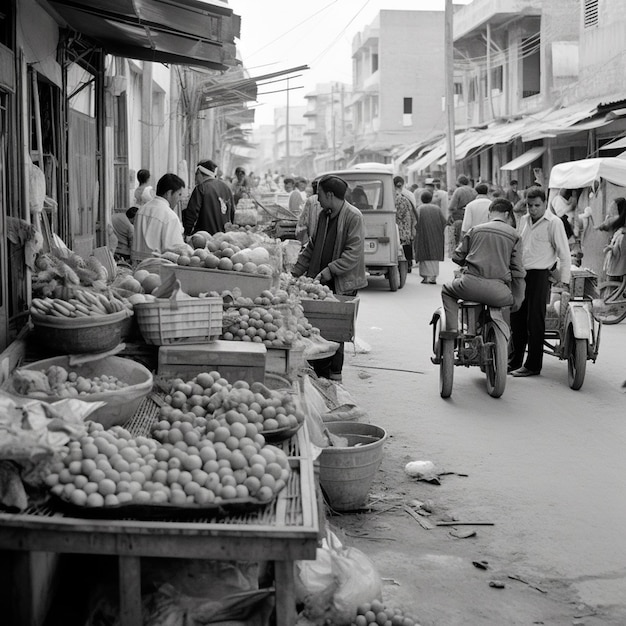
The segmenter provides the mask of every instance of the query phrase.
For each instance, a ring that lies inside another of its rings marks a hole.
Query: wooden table
[[[34,507],[21,514],[0,514],[0,550],[15,551],[16,574],[25,570],[24,561],[30,551],[117,555],[119,560],[119,591],[122,626],[135,626],[141,623],[141,557],[153,557],[253,561],[272,561],[274,565],[277,626],[292,626],[296,623],[294,572],[294,561],[315,559],[320,517],[306,423],[289,441],[278,444],[288,455],[292,472],[287,484],[272,503],[256,511],[232,516],[180,521],[99,520],[70,517],[47,507]],[[33,586],[26,581],[15,583],[14,588],[19,597],[13,599],[16,614],[14,623],[24,625],[34,623],[31,614],[32,598],[26,597]],[[135,419],[147,421],[154,418],[140,415]]]

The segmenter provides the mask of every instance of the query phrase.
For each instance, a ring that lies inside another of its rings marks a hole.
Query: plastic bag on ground
[[[373,563],[362,551],[351,547],[345,548],[337,536],[328,528],[327,533],[317,553],[315,561],[296,561],[296,595],[297,601],[304,604],[303,616],[316,626],[322,626],[329,623],[338,626],[351,624],[356,616],[358,605],[377,599],[382,599],[382,581]]]

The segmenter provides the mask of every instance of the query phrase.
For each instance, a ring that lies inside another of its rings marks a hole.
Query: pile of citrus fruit
[[[403,611],[397,608],[393,609],[386,608],[384,604],[378,600],[371,601],[373,602],[360,605],[357,609],[357,614],[356,618],[351,626],[366,626],[370,625],[387,626],[416,626],[417,622],[411,617],[404,615]]]

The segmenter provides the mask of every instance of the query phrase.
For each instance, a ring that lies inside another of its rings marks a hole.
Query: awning
[[[595,181],[604,179],[618,186],[626,186],[626,160],[616,157],[594,158],[556,164],[551,171],[549,183],[549,188],[568,188],[573,189],[589,186]]]
[[[48,0],[49,4],[70,28],[87,37],[101,47],[105,52],[118,56],[153,62],[195,65],[223,71],[236,63],[234,38],[239,37],[240,19],[227,4],[218,0],[98,0]]]
[[[626,149],[626,137],[622,137],[615,140],[606,144],[599,148],[599,151],[622,149],[622,150]]]
[[[429,166],[443,156],[446,153],[445,138],[431,150],[423,155],[410,165],[408,166],[407,171],[410,172],[417,172],[426,170]]]
[[[526,119],[526,128],[521,137],[523,142],[528,142],[550,137],[554,137],[565,134],[569,134],[581,131],[575,125],[597,113],[598,107],[598,100],[589,100],[571,106],[558,109],[551,111],[540,119],[535,116],[531,119]]]
[[[530,164],[541,156],[546,151],[546,147],[541,146],[539,147],[535,147],[530,149],[521,155],[511,161],[500,167],[501,170],[512,171],[518,170]]]

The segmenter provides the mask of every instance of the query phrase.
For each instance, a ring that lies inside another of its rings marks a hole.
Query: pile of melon
[[[251,248],[242,248],[229,240],[217,240],[205,231],[200,231],[191,235],[187,251],[166,252],[162,255],[165,259],[182,266],[186,266],[265,275],[271,276],[273,272],[270,262],[269,252],[263,246],[258,246]]]
[[[139,294],[150,294],[161,285],[161,278],[159,274],[143,269],[138,269],[131,275],[129,274],[116,283],[116,286],[127,291]]]

